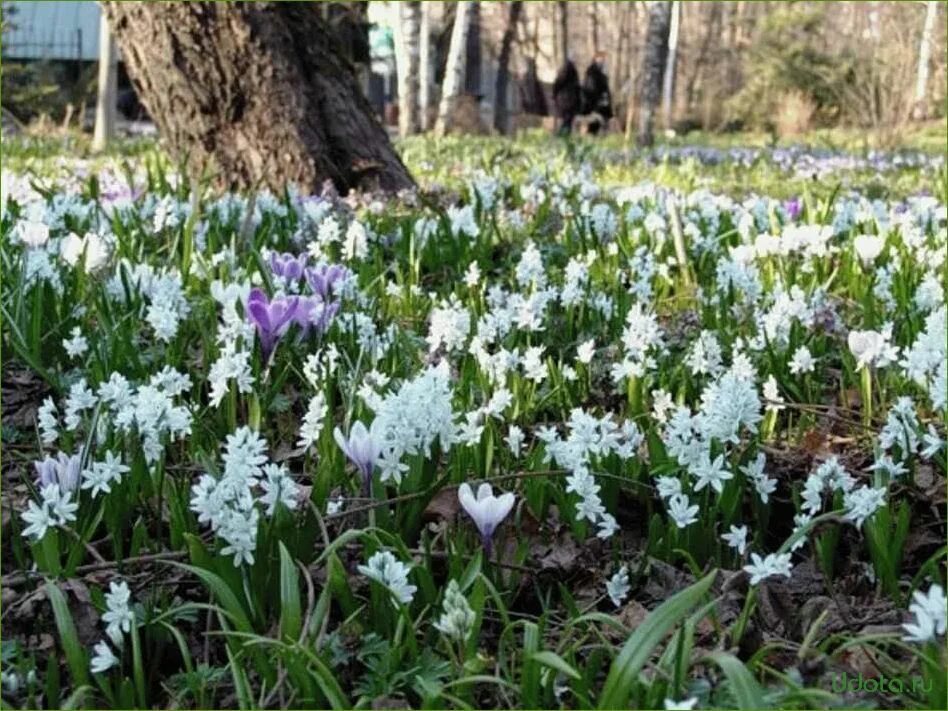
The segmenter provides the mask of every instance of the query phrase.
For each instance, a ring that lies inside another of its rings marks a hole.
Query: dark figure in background
[[[606,125],[613,115],[608,79],[605,69],[605,53],[596,53],[594,60],[587,69],[583,84],[583,114],[597,114],[599,118],[594,117],[588,126],[589,133],[595,134]]]
[[[553,85],[553,95],[556,114],[560,121],[560,125],[558,131],[560,135],[569,135],[572,129],[573,119],[582,111],[582,96],[578,71],[572,61],[568,59],[558,72]]]

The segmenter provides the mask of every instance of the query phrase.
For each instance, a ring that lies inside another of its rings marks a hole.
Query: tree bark
[[[587,2],[589,29],[589,52],[590,58],[593,58],[597,52],[601,51],[599,36],[598,11],[599,13],[598,3],[594,1]]]
[[[452,125],[454,111],[463,86],[465,74],[465,67],[467,36],[470,24],[473,2],[469,0],[462,0],[456,3],[455,17],[445,71],[442,93],[435,128],[436,134],[443,135],[449,131]]]
[[[419,76],[420,54],[421,4],[419,0],[399,3],[395,37],[398,90],[399,122],[399,132],[402,137],[420,132],[421,126],[419,116]]]
[[[681,3],[676,0],[672,2],[668,44],[668,55],[663,80],[662,100],[663,120],[665,128],[672,127],[677,52],[680,24]]]
[[[97,100],[92,150],[98,152],[104,150],[115,133],[117,118],[117,80],[118,66],[115,39],[109,27],[108,21],[104,13],[100,12],[99,55],[98,65]]]
[[[262,184],[278,190],[293,182],[305,191],[317,192],[329,179],[341,193],[353,188],[395,190],[412,187],[413,182],[361,92],[351,65],[341,55],[318,10],[309,4],[271,2],[237,3],[192,2],[186,3],[106,2],[102,4],[137,90],[172,153],[186,156],[194,169],[212,167],[218,183],[229,188],[253,188]]]
[[[420,124],[421,129],[427,131],[430,127],[430,115],[432,99],[433,73],[431,50],[432,46],[430,24],[430,3],[421,1],[421,17],[419,63],[419,102]]]
[[[466,93],[478,96],[482,94],[481,77],[481,8],[479,0],[474,0],[469,11],[470,16],[466,42],[466,52],[464,76],[464,89]]]
[[[938,9],[938,2],[934,0],[927,0],[926,5],[926,14],[919,50],[914,103],[912,115],[914,119],[919,120],[925,118],[927,114],[927,90],[930,68],[932,38]]]
[[[507,103],[507,98],[509,82],[509,63],[517,26],[522,12],[523,0],[515,0],[509,3],[507,22],[501,42],[501,47],[498,59],[498,69],[495,84],[494,129],[503,134],[507,133],[509,128],[509,115]]]
[[[566,0],[558,0],[557,5],[558,39],[559,43],[557,48],[559,56],[559,66],[565,63],[569,57],[569,38],[568,25],[569,23],[568,4]]]
[[[661,96],[662,82],[668,54],[668,44],[671,16],[671,1],[653,1],[648,7],[648,23],[642,67],[642,88],[639,112],[639,125],[637,141],[640,145],[651,145],[654,140],[654,114]]]

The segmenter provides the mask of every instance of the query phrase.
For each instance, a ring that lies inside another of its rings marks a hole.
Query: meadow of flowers
[[[5,707],[338,708],[354,707],[703,708],[944,707],[946,691],[946,243],[944,158],[852,158],[806,153],[718,155],[737,187],[622,181],[612,150],[588,144],[525,151],[495,139],[451,139],[424,156],[418,143],[404,148],[423,190],[401,195],[226,194],[186,179],[154,153],[91,163],[48,158],[3,176],[2,250],[3,442],[3,702]],[[798,189],[790,196],[749,192],[762,161]],[[701,171],[703,158],[685,155],[642,170]],[[842,674],[890,683],[877,691],[838,689]],[[889,195],[865,186],[889,178],[903,187]]]

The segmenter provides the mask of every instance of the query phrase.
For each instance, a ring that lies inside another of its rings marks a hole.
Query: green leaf
[[[580,675],[576,669],[569,664],[554,652],[547,650],[537,652],[532,655],[532,660],[542,665],[550,668],[572,679],[576,680],[580,680]]]
[[[705,578],[670,598],[649,614],[643,623],[633,632],[612,664],[599,700],[598,709],[610,709],[625,708],[639,673],[655,649],[662,641],[668,632],[680,621],[700,602],[709,589],[717,573],[716,569],[708,574]]]
[[[720,668],[729,682],[731,691],[738,708],[744,710],[764,709],[769,707],[765,699],[763,690],[747,667],[738,659],[732,655],[722,652],[712,652],[706,656],[705,660],[712,662]]]
[[[88,684],[88,659],[79,641],[76,629],[64,595],[57,585],[50,580],[46,585],[46,592],[52,607],[56,625],[60,640],[72,678],[75,687],[83,686]]]
[[[299,586],[299,574],[295,564],[284,544],[280,541],[279,545],[280,557],[280,598],[281,602],[280,623],[280,631],[283,636],[292,640],[298,640],[302,623],[301,604]]]
[[[220,604],[223,610],[230,618],[239,631],[249,633],[253,631],[250,621],[244,608],[235,594],[223,579],[214,573],[195,566],[168,560],[167,564],[180,568],[198,577],[214,595]]]

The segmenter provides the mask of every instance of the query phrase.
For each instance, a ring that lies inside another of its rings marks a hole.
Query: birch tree
[[[451,37],[435,130],[436,134],[443,135],[451,129],[455,110],[464,85],[467,47],[467,37],[473,10],[473,2],[469,0],[462,0],[456,4],[455,19]]]
[[[397,7],[398,15],[395,24],[396,66],[399,103],[399,132],[402,137],[420,132],[421,124],[419,115],[420,63],[420,51],[422,3],[418,0],[407,2],[400,2]]]
[[[668,42],[668,55],[663,80],[662,100],[663,120],[664,127],[668,128],[672,125],[675,84],[676,79],[678,39],[680,30],[681,2],[676,0],[671,3],[671,13]]]
[[[421,10],[419,53],[419,103],[420,125],[421,129],[427,131],[430,127],[430,110],[432,99],[433,78],[432,73],[433,68],[431,55],[430,2],[420,2]]]
[[[105,149],[110,140],[114,137],[117,119],[117,53],[116,44],[105,13],[100,10],[99,35],[99,49],[97,95],[96,111],[92,149],[97,152]]]
[[[927,114],[927,90],[930,68],[932,39],[938,10],[938,1],[930,0],[926,4],[926,12],[923,30],[919,47],[914,103],[913,108],[913,116],[916,120],[924,118]]]

